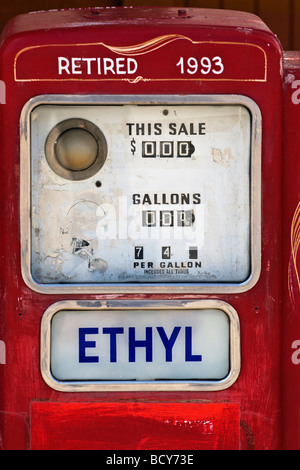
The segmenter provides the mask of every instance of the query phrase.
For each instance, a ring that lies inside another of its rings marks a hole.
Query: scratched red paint
[[[35,402],[31,406],[31,450],[70,450],[74,449],[93,450],[129,450],[150,449],[154,450],[167,449],[239,449],[239,406],[235,404],[211,403],[86,403],[57,403]]]

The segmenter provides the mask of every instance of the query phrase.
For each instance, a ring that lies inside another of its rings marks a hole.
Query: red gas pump
[[[284,366],[283,373],[283,403],[284,415],[283,426],[284,446],[288,449],[298,449],[300,444],[299,437],[299,424],[297,418],[299,407],[299,400],[297,392],[299,385],[299,333],[298,305],[299,301],[299,240],[299,190],[297,180],[299,134],[298,136],[299,115],[299,52],[287,52],[284,56],[284,171],[284,190],[283,197],[284,201],[283,238],[285,276],[283,276],[284,284],[283,288],[284,298],[282,317],[283,317],[283,362]]]
[[[1,152],[5,167],[1,173],[1,316],[0,337],[6,353],[5,364],[1,364],[0,414],[3,449],[281,449],[284,414],[281,398],[282,385],[288,389],[289,378],[282,384],[282,283],[283,276],[281,222],[283,213],[282,163],[283,121],[283,52],[278,40],[257,16],[238,12],[194,9],[98,8],[34,13],[17,17],[8,24],[1,37],[0,76],[6,87],[6,105],[1,107]]]

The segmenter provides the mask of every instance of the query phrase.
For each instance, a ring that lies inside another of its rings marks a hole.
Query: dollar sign
[[[135,142],[134,137],[131,141],[131,150],[133,156],[136,150]]]

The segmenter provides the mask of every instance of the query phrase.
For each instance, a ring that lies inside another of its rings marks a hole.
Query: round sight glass
[[[101,168],[104,164],[107,156],[107,144],[104,135],[96,125],[89,121],[78,118],[72,118],[58,123],[49,133],[45,145],[45,152],[47,161],[52,170],[58,175],[69,180],[83,180],[95,175]]]
[[[62,133],[59,137],[56,143],[55,153],[59,163],[67,169],[73,171],[81,171],[90,167],[96,160],[98,152],[98,145],[96,140],[90,132],[84,129],[78,128],[72,128]]]

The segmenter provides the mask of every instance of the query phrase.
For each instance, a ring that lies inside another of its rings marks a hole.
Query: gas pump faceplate
[[[261,118],[258,106],[249,98],[235,95],[139,96],[47,96],[35,97],[23,108],[20,129],[30,129],[29,133],[21,132],[21,182],[22,269],[25,281],[34,290],[41,292],[103,292],[239,292],[250,289],[257,281],[260,271],[260,202]]]

